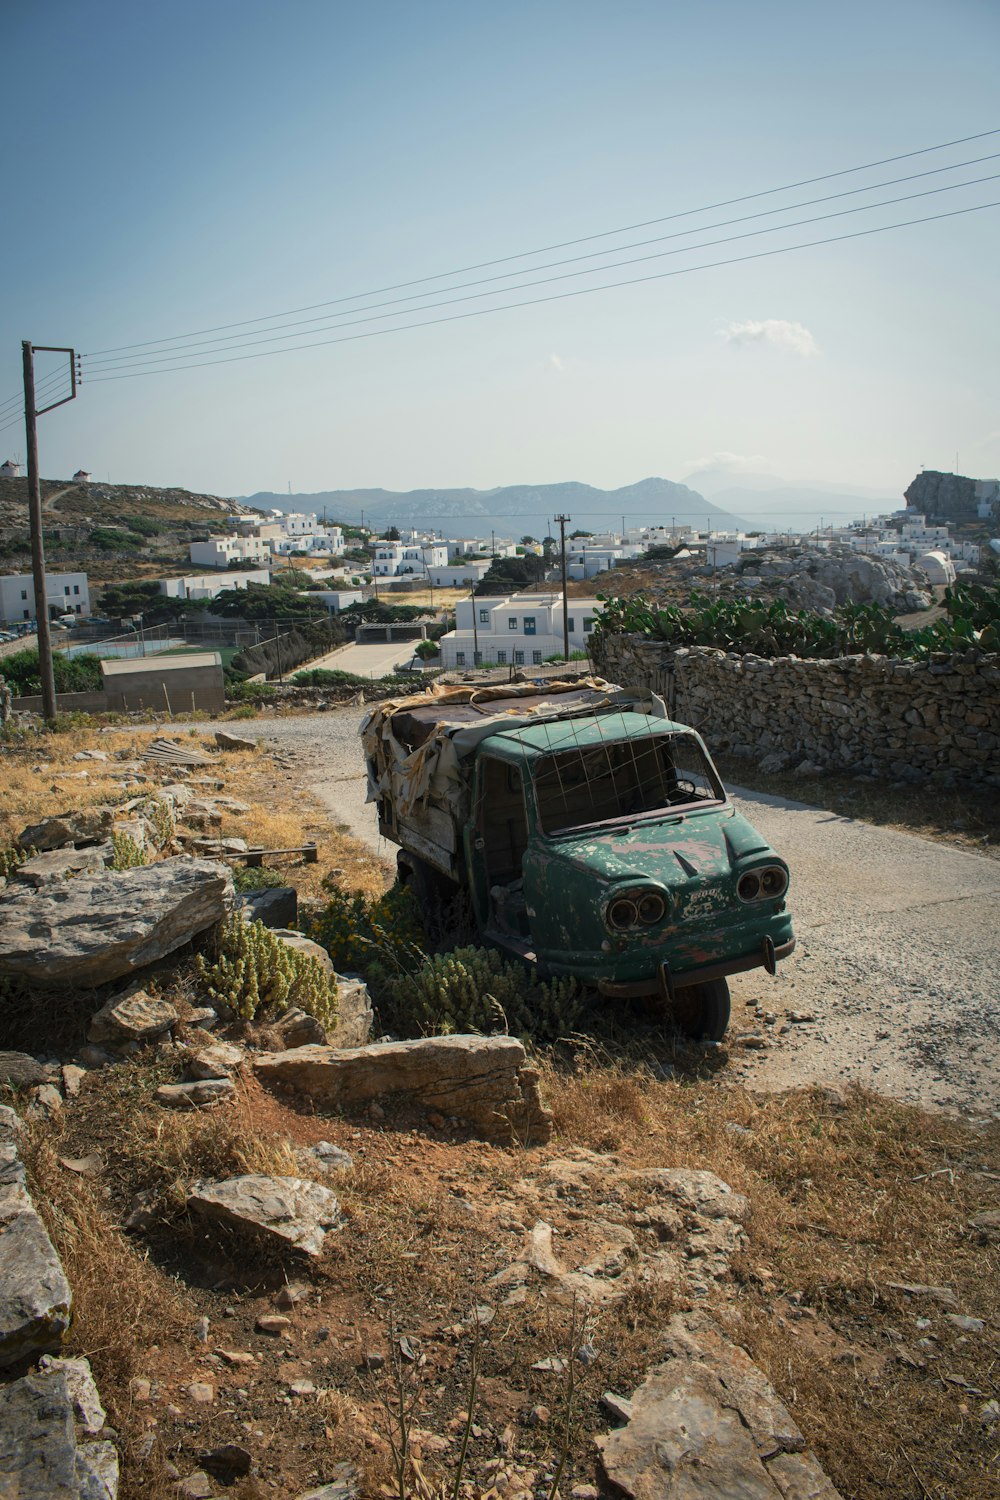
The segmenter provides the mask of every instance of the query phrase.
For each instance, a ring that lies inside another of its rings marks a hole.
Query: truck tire
[[[717,979],[677,990],[673,1012],[675,1023],[682,1034],[695,1040],[722,1041],[728,1026],[731,1012],[730,994],[727,980]]]
[[[445,929],[450,925],[464,926],[468,919],[465,914],[466,901],[461,887],[420,857],[405,851],[400,851],[397,856],[397,882],[412,889],[424,926],[429,936],[436,938],[445,935]]]

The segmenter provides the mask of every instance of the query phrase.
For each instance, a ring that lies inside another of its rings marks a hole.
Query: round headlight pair
[[[788,884],[788,876],[781,866],[768,866],[748,872],[739,878],[737,889],[737,894],[742,901],[747,902],[775,899],[784,893]]]
[[[618,931],[623,931],[639,925],[650,926],[660,921],[666,913],[666,901],[660,893],[654,890],[633,892],[613,899],[607,908],[607,921],[609,926]]]

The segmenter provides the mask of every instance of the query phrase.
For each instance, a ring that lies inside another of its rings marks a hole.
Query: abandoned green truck
[[[380,833],[399,846],[398,871],[429,915],[467,896],[474,926],[483,941],[522,958],[543,977],[570,975],[610,1000],[660,996],[680,1030],[693,1037],[721,1040],[730,1019],[728,975],[760,967],[770,971],[795,948],[787,906],[788,868],[729,800],[701,738],[692,728],[668,720],[662,700],[647,691],[620,689],[594,678],[574,683],[444,688],[373,707],[362,726],[371,800],[377,801]]]

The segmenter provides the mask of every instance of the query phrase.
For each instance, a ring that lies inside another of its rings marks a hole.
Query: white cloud
[[[751,344],[767,344],[790,351],[804,357],[818,355],[819,348],[811,332],[801,323],[780,319],[765,319],[731,323],[719,331],[720,335],[727,343],[739,346]]]
[[[552,368],[560,372],[565,372],[565,366],[561,357],[555,353],[551,353],[549,357],[549,363]]]
[[[768,462],[763,455],[742,455],[726,451],[718,451],[702,457],[685,461],[685,468],[690,471],[705,469],[719,469],[737,472],[751,472],[760,470]]]

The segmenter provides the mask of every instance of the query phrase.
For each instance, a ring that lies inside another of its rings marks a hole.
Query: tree
[[[595,534],[590,531],[577,529],[570,534],[570,539],[573,540],[583,538],[590,538]]]
[[[531,553],[511,558],[495,558],[486,574],[474,591],[476,595],[512,592],[519,586],[539,581],[544,578],[546,567],[545,560]]]
[[[520,540],[521,545],[527,546],[528,545],[536,544],[537,539],[529,534],[525,534]]]
[[[400,540],[400,534],[398,528],[395,526],[391,526],[385,533],[383,539],[387,541],[395,542]]]

